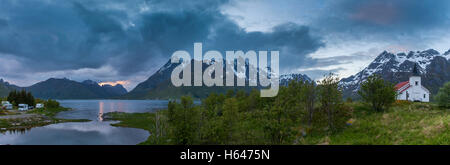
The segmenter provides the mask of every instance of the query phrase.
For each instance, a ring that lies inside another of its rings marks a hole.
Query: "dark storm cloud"
[[[145,70],[154,69],[166,62],[175,50],[187,50],[192,52],[194,42],[203,42],[205,51],[211,49],[223,51],[228,50],[281,50],[281,67],[294,67],[308,64],[306,55],[324,45],[319,38],[311,36],[308,27],[290,23],[275,27],[272,32],[247,32],[220,12],[218,8],[228,0],[206,1],[188,1],[134,0],[129,2],[117,1],[93,1],[89,0],[67,1],[53,1],[33,0],[21,3],[11,0],[5,0],[1,6],[0,16],[5,14],[10,21],[0,21],[0,27],[4,27],[0,34],[0,52],[13,55],[20,58],[24,65],[35,71],[42,71],[74,70],[85,68],[99,68],[106,65],[110,65],[121,75],[130,75]],[[150,11],[141,13],[137,12],[144,7],[148,7]],[[37,63],[41,65],[32,65]]]
[[[308,27],[298,25],[291,23],[278,26],[273,29],[273,32],[266,33],[258,32],[247,32],[223,15],[217,12],[203,12],[183,11],[181,12],[162,12],[149,14],[143,17],[143,21],[141,22],[140,33],[142,38],[142,42],[147,46],[143,49],[152,54],[152,59],[160,59],[166,62],[171,54],[178,50],[186,50],[192,53],[193,49],[193,43],[202,41],[204,50],[220,50],[223,54],[228,50],[241,50],[245,51],[252,50],[281,50],[280,66],[285,68],[292,67],[296,67],[309,64],[307,60],[313,60],[306,57],[307,54],[316,50],[323,45],[319,38],[311,36]],[[140,64],[145,65],[145,63],[135,64],[136,61],[143,60],[144,56],[131,56],[132,60],[131,61],[129,54],[120,59],[120,61],[129,61],[118,67],[123,67],[122,71],[126,73],[132,73],[146,66],[139,66]]]
[[[190,1],[182,0],[183,1],[177,0],[146,0],[146,2],[150,5],[154,5],[165,10],[176,11],[185,11],[189,10],[206,11],[213,11],[218,10],[221,5],[225,4],[230,2],[230,0],[188,0]]]
[[[100,34],[97,30],[105,30],[100,27],[89,28],[89,23],[82,20],[76,10],[82,7],[66,1],[37,1],[33,0],[18,4],[20,2],[4,0],[1,6],[1,13],[9,17],[8,27],[0,31],[0,52],[14,55],[22,58],[25,63],[37,71],[43,71],[67,69],[74,69],[86,67],[98,67],[102,65],[109,52],[110,48],[102,49],[101,53],[93,54],[100,48],[99,45],[109,44],[111,39],[106,32]],[[94,17],[89,17],[89,19],[94,19],[98,16],[90,14]],[[104,18],[102,23],[106,23],[108,19]],[[35,63],[39,63],[42,65],[30,65]]]
[[[324,45],[324,44],[319,37],[312,36],[308,27],[290,23],[279,25],[273,28],[271,32],[247,32],[240,28],[232,22],[222,22],[220,27],[217,28],[213,33],[213,40],[208,43],[213,43],[214,46],[220,50],[245,50],[243,51],[253,50],[257,51],[262,50],[280,50],[280,67],[282,72],[294,68],[310,66],[314,60],[306,56],[310,53],[315,51]]]

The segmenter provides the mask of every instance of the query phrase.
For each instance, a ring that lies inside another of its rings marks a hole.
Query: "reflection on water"
[[[86,144],[88,145],[93,144],[101,145],[106,144],[116,144],[120,145],[125,144],[136,144],[145,140],[150,135],[147,131],[139,129],[130,128],[114,127],[110,126],[111,121],[103,121],[103,113],[112,112],[116,111],[121,112],[153,112],[159,109],[166,108],[168,101],[150,100],[62,100],[60,102],[62,106],[71,108],[74,110],[58,113],[57,118],[76,119],[88,119],[92,120],[91,122],[77,123],[62,123],[49,125],[42,127],[33,128],[28,130],[17,130],[0,133],[0,144],[28,144],[37,145],[42,144],[46,145],[63,144],[69,145]]]
[[[114,145],[118,144],[123,145],[132,145],[146,140],[149,135],[147,131],[131,128],[122,128],[109,126],[112,122],[94,122],[80,123],[66,123],[54,124],[42,127],[34,128],[24,133],[16,132],[8,132],[0,135],[0,144],[35,145],[76,145],[80,144],[89,145]]]
[[[99,121],[103,121],[103,113],[104,109],[103,111],[104,102],[102,101],[100,101],[99,104],[99,110],[98,119]]]
[[[61,100],[60,102],[62,106],[67,107],[74,109],[73,111],[66,111],[60,113],[56,116],[60,118],[73,119],[88,119],[98,121],[102,121],[102,114],[110,112],[126,112],[130,113],[141,112],[153,112],[159,109],[163,109],[167,107],[168,101],[162,100]]]
[[[0,130],[0,135],[5,135],[6,133],[13,134],[23,134],[32,129],[30,128],[20,128],[20,129],[4,130]]]

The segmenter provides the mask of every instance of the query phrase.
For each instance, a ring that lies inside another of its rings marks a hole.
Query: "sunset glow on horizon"
[[[101,82],[97,83],[101,86],[106,85],[116,86],[118,84],[122,85],[126,85],[130,83],[128,80],[123,80],[125,81],[121,81],[109,82]]]

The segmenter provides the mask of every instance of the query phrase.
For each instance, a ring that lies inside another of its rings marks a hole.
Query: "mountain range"
[[[170,77],[173,70],[180,64],[173,64],[170,60],[146,80],[139,84],[129,92],[120,84],[115,86],[107,85],[100,86],[98,83],[90,80],[79,82],[71,80],[65,78],[59,79],[52,78],[28,87],[19,87],[0,79],[0,97],[6,96],[9,91],[23,89],[32,92],[34,96],[39,98],[66,99],[103,99],[107,98],[126,99],[161,99],[178,98],[184,95],[189,95],[199,99],[208,96],[211,92],[224,93],[230,89],[250,91],[251,89],[260,87],[197,87],[193,86],[189,87],[174,87],[171,82]],[[432,48],[424,51],[411,51],[407,53],[394,53],[385,51],[380,54],[365,68],[356,74],[346,78],[341,79],[339,85],[342,90],[345,97],[357,98],[357,92],[361,84],[372,74],[378,74],[384,79],[394,84],[408,80],[414,66],[416,63],[422,77],[423,85],[430,90],[432,94],[436,94],[439,88],[446,82],[450,81],[450,50],[442,54]],[[309,81],[314,81],[306,75],[297,73],[280,75],[280,85],[287,85],[290,80]],[[210,64],[203,64],[204,71]],[[249,67],[247,63],[245,67]],[[248,83],[248,78],[245,82]]]
[[[440,87],[446,82],[450,81],[450,50],[441,55],[438,51],[431,49],[423,51],[411,51],[407,53],[393,53],[385,51],[378,55],[366,68],[354,75],[340,80],[340,86],[343,90],[344,97],[357,98],[357,90],[359,90],[360,84],[366,80],[371,74],[379,74],[383,79],[395,84],[403,81],[407,81],[412,74],[413,66],[417,64],[422,80],[424,86],[429,89],[432,95],[437,93]]]
[[[0,82],[0,96],[4,97],[7,96],[10,91],[17,90],[25,90],[32,93],[35,97],[45,99],[103,99],[117,97],[127,93],[126,89],[120,84],[114,86],[108,85],[103,85],[101,86],[96,82],[89,80],[79,82],[63,78],[61,79],[51,78],[47,80],[40,82],[28,87],[19,87],[8,83],[2,80]]]
[[[247,86],[243,87],[225,87],[227,86],[219,87],[216,86],[212,87],[201,87],[193,86],[185,87],[187,86],[177,87],[173,86],[170,79],[172,72],[179,64],[173,64],[170,60],[155,73],[145,81],[139,84],[131,91],[122,97],[126,99],[162,99],[179,98],[180,96],[187,95],[193,96],[195,98],[203,98],[208,96],[211,92],[220,93],[225,93],[229,90],[240,90],[249,91],[253,89],[257,89],[262,88],[257,86],[255,87],[251,87]],[[280,85],[287,85],[288,82],[293,79],[303,81],[313,81],[307,75],[301,74],[289,74],[285,75],[280,75]],[[210,64],[202,64],[203,72]],[[245,68],[251,67],[246,63]],[[248,79],[246,79],[246,84],[248,84]],[[235,75],[238,76],[238,75],[235,70]],[[248,70],[246,74],[248,78]],[[224,73],[226,71],[224,67]],[[224,78],[225,83],[226,78]]]

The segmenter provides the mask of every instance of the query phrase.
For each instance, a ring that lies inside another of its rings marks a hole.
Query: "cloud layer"
[[[357,52],[368,52],[383,45],[422,49],[428,46],[430,42],[448,32],[450,2],[445,0],[427,1],[395,0],[371,0],[365,1],[351,0],[335,1],[327,0],[285,1],[281,2],[268,0],[259,1],[207,0],[184,1],[176,0],[74,0],[67,1],[53,0],[31,0],[24,2],[13,0],[3,0],[0,9],[0,76],[16,83],[26,85],[52,77],[66,77],[77,80],[90,79],[101,81],[129,81],[128,89],[145,79],[166,62],[175,50],[187,50],[192,52],[194,42],[202,42],[204,50],[280,50],[280,64],[282,72],[305,70],[314,77],[325,72],[324,68],[334,65],[348,64],[357,61],[361,57],[374,55]],[[348,54],[333,54],[333,51],[354,43],[370,43],[361,48],[352,48]],[[252,22],[258,22],[259,29],[266,29],[261,31],[248,30]],[[335,71],[349,69],[337,66],[327,71]],[[234,10],[224,10],[225,6]],[[327,56],[338,56],[331,59]],[[268,18],[263,21],[259,18]]]
[[[282,50],[286,52],[282,54],[282,65],[288,67],[302,64],[308,53],[313,52],[323,45],[319,38],[311,35],[308,27],[290,23],[283,24],[273,28],[273,32],[247,32],[219,11],[219,7],[228,1],[219,0],[215,1],[129,1],[125,2],[117,1],[80,1],[33,0],[21,3],[11,0],[5,0],[0,8],[0,53],[6,54],[18,61],[29,71],[45,73],[94,69],[99,70],[106,67],[110,68],[109,72],[118,73],[114,76],[125,78],[155,69],[169,59],[172,53],[177,50],[192,50],[194,42],[204,42],[205,49],[226,50]],[[80,78],[84,76],[74,76]],[[94,79],[99,77],[90,77]]]

